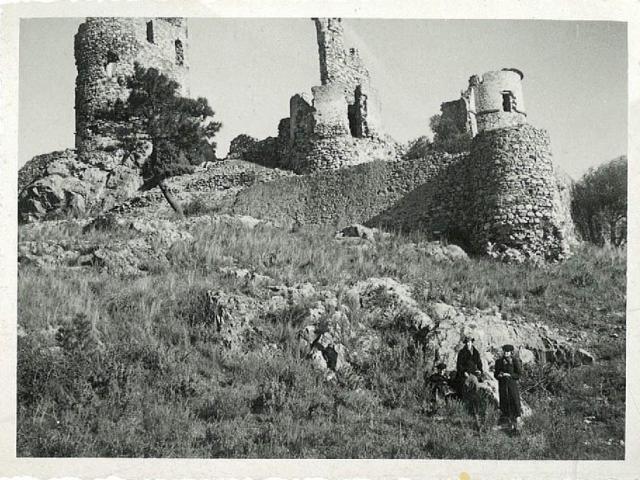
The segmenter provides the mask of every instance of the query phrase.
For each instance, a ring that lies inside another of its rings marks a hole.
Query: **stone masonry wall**
[[[342,86],[350,104],[354,103],[354,95],[357,86],[369,82],[370,78],[369,73],[361,61],[358,51],[354,48],[347,49],[344,43],[344,29],[341,18],[313,18],[316,28],[319,56],[321,80],[322,85],[336,83]]]
[[[96,118],[98,113],[108,109],[119,99],[124,101],[128,98],[127,77],[134,72],[134,61],[145,67],[154,67],[180,84],[182,94],[188,94],[187,76],[188,72],[187,45],[187,29],[185,20],[178,18],[131,18],[102,17],[88,19],[80,26],[75,38],[75,58],[77,69],[75,107],[76,111],[76,149],[79,160],[87,162],[111,162],[117,146],[113,139],[113,129],[118,126]]]
[[[558,198],[558,185],[551,159],[547,132],[526,125],[481,133],[476,137],[470,154],[451,155],[434,152],[422,159],[366,163],[331,172],[318,172],[255,186],[239,193],[233,212],[269,218],[283,223],[345,225],[356,222],[402,231],[421,231],[434,238],[446,238],[476,253],[488,253],[490,243],[501,252],[511,247],[528,255],[553,260],[563,258],[568,252],[568,210],[553,205]]]
[[[568,252],[568,246],[561,228],[562,220],[552,204],[558,188],[552,161],[549,137],[546,131],[527,125],[482,132],[474,138],[471,151],[472,160],[468,173],[469,205],[464,223],[475,250],[485,252],[489,243],[551,258],[559,258]]]
[[[329,170],[335,170],[374,161],[392,161],[397,159],[398,152],[395,145],[392,141],[381,139],[357,138],[349,136],[338,136],[340,137],[318,138],[311,141],[294,144],[286,153],[280,166],[300,174]]]
[[[523,73],[513,68],[505,68],[501,70],[485,72],[482,76],[474,75],[470,77],[467,90],[462,92],[459,100],[445,102],[441,104],[442,117],[474,136],[479,132],[507,127],[518,126],[527,122],[522,86]]]

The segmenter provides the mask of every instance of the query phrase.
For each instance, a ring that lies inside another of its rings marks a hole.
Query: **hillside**
[[[469,258],[429,242],[418,233],[336,239],[334,230],[318,227],[284,228],[248,217],[213,215],[178,221],[114,216],[23,225],[19,228],[18,329],[18,456],[161,457],[620,459],[624,458],[626,251],[581,246],[567,262],[542,266],[502,264],[486,258]],[[457,401],[435,416],[428,415],[428,393],[422,376],[432,367],[436,346],[449,363],[460,337],[434,340],[432,333],[447,324],[458,334],[471,328],[488,343],[499,340],[496,326],[508,325],[508,335],[546,335],[557,340],[556,356],[528,363],[521,384],[523,398],[532,410],[521,435],[512,437],[495,427],[498,413],[490,404],[480,432],[474,431],[472,419]],[[574,354],[581,348],[593,354],[595,362],[578,362]]]

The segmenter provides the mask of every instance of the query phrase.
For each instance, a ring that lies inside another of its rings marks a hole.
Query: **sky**
[[[524,72],[523,91],[529,124],[549,130],[554,158],[561,169],[576,179],[590,168],[627,153],[627,29],[625,23],[515,20],[417,20],[343,19],[347,46],[358,47],[380,95],[384,130],[401,143],[425,135],[431,136],[428,119],[438,112],[442,102],[459,98],[471,75],[513,66]],[[278,121],[288,115],[290,97],[321,83],[314,23],[309,19],[219,19],[195,18],[188,21],[189,34],[190,94],[207,98],[223,127],[216,137],[218,156],[224,156],[232,139],[242,132],[259,138],[277,134]],[[20,21],[19,165],[37,155],[74,146],[74,94],[76,70],[73,55],[73,37],[83,18],[39,18]]]

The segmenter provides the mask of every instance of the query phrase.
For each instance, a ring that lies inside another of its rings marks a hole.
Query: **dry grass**
[[[19,327],[25,334],[18,341],[18,456],[236,457],[317,457],[621,459],[624,455],[624,395],[625,250],[585,247],[566,263],[541,269],[499,264],[481,258],[458,264],[440,264],[423,254],[398,251],[408,239],[397,234],[367,250],[350,249],[333,241],[332,231],[304,228],[292,233],[269,227],[247,228],[222,224],[194,233],[197,241],[172,248],[168,266],[160,267],[148,276],[134,279],[109,276],[91,268],[49,270],[21,267],[19,274]],[[232,265],[248,268],[287,284],[307,281],[336,288],[373,276],[390,276],[415,286],[419,302],[435,299],[475,306],[500,305],[503,311],[584,333],[584,346],[601,357],[597,365],[568,369],[531,370],[523,381],[524,395],[536,412],[522,435],[514,438],[493,429],[496,412],[489,412],[482,433],[475,432],[470,418],[458,403],[450,406],[442,419],[427,416],[421,354],[406,334],[392,330],[383,332],[383,346],[355,385],[349,377],[328,383],[300,353],[296,337],[300,314],[293,310],[278,318],[258,318],[263,343],[278,343],[279,353],[261,353],[260,349],[227,350],[207,333],[205,313],[199,306],[204,290],[215,288],[259,297],[263,293],[239,281],[219,276],[217,266]],[[109,242],[111,237],[128,237],[131,232],[94,232],[84,235],[76,228],[55,226],[41,234],[21,230],[21,240],[43,238],[65,241]]]

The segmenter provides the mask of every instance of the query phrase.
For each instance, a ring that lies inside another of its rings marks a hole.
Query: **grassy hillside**
[[[147,274],[134,277],[111,275],[95,267],[38,268],[22,263],[19,270],[18,409],[17,456],[243,457],[394,458],[623,459],[624,453],[625,351],[625,250],[582,248],[566,263],[537,269],[526,265],[506,265],[479,258],[463,263],[438,263],[431,257],[401,247],[420,238],[397,235],[362,248],[336,242],[331,231],[315,229],[288,231],[266,226],[251,228],[223,223],[192,231],[195,241],[175,244],[162,262],[147,265]],[[262,302],[266,292],[251,282],[223,274],[219,268],[232,266],[272,277],[277,285],[304,282],[338,289],[370,277],[388,276],[414,286],[419,303],[435,299],[448,303],[485,308],[496,304],[506,316],[513,313],[558,327],[597,356],[596,364],[572,368],[548,365],[529,368],[521,383],[524,398],[534,410],[521,436],[513,437],[493,428],[498,414],[490,409],[478,434],[461,405],[455,403],[439,416],[428,416],[422,352],[412,337],[393,329],[382,332],[382,344],[367,368],[353,375],[337,375],[333,381],[314,368],[297,340],[305,309],[291,308],[276,317],[266,314],[256,319],[252,334],[233,349],[219,339],[203,300],[208,290],[222,290]],[[108,244],[136,235],[123,229],[83,234],[79,225],[70,223],[38,229],[20,229],[20,241],[97,242]]]

